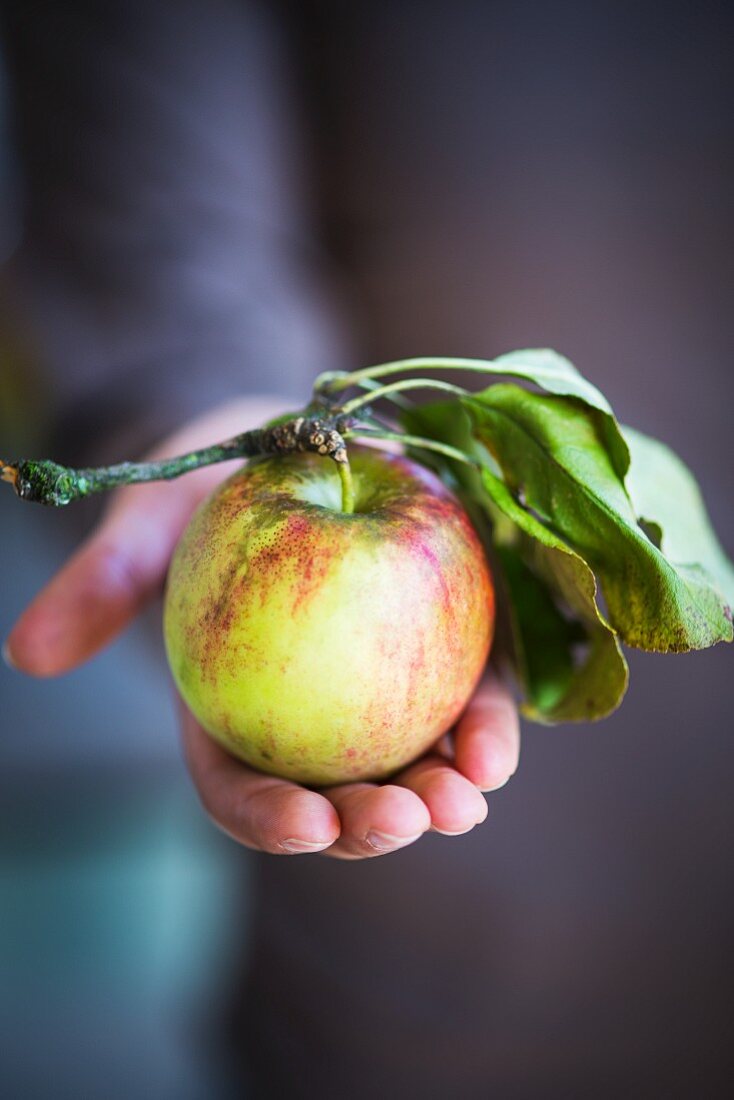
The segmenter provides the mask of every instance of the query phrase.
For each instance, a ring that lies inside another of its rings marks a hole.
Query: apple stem
[[[353,478],[349,461],[346,456],[343,461],[337,462],[337,467],[341,482],[341,508],[343,513],[348,514],[353,514],[355,507],[355,495]]]

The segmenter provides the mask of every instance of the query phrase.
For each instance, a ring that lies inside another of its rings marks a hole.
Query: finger
[[[433,829],[446,835],[458,835],[466,832],[485,820],[487,813],[487,803],[475,784],[462,775],[449,763],[438,754],[431,754],[405,770],[396,781],[415,793],[427,807],[430,814]]]
[[[339,838],[340,826],[338,814],[328,799],[317,793],[290,782],[254,771],[225,752],[204,731],[185,707],[181,704],[183,741],[188,766],[203,805],[210,817],[222,830],[247,847],[274,854],[301,854],[318,852],[330,847]]]
[[[365,858],[385,854],[411,844],[430,828],[430,816],[427,808],[414,793],[395,785],[376,786],[372,784],[361,783],[345,785],[325,790],[325,795],[338,812],[341,823],[341,834],[339,840],[326,854],[348,859]]]
[[[133,499],[102,525],[30,604],[13,628],[6,642],[7,655],[13,666],[32,675],[53,676],[66,672],[90,657],[120,632],[161,587],[171,551],[183,522],[176,523],[172,508],[167,516],[161,508],[157,515],[151,511],[154,501]]]
[[[507,688],[495,677],[481,685],[458,724],[454,736],[456,769],[483,791],[491,791],[503,786],[517,769],[520,749],[520,729],[516,706]]]
[[[102,524],[26,609],[10,633],[5,646],[8,662],[18,669],[37,676],[57,676],[85,661],[123,630],[147,602],[161,590],[172,551],[197,503],[237,465],[230,462],[200,470],[181,480],[132,487],[117,491]],[[170,438],[155,455],[179,453],[230,434],[240,406],[231,406],[224,412],[211,414]],[[241,413],[252,421],[254,405],[246,404]]]

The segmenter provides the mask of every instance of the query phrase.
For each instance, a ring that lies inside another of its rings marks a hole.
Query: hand
[[[191,774],[205,808],[222,829],[246,846],[277,854],[319,852],[347,860],[378,855],[406,846],[430,829],[450,835],[466,832],[486,818],[487,806],[481,791],[493,790],[505,783],[518,766],[519,730],[516,711],[507,690],[493,677],[483,683],[450,737],[445,737],[434,750],[385,784],[353,783],[317,792],[252,770],[220,749],[180,702],[184,747]],[[105,646],[162,590],[171,554],[194,508],[238,463],[228,463],[199,470],[174,482],[162,482],[118,490],[97,530],[26,609],[6,642],[6,657],[15,668],[36,676],[56,676],[75,668]],[[275,399],[247,399],[229,404],[187,425],[155,450],[158,457],[181,453],[258,425],[284,410]]]

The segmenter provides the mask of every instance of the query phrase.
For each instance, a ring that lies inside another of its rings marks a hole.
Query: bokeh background
[[[453,1],[130,3],[6,4],[2,34],[0,451],[96,461],[132,456],[185,417],[244,391],[304,395],[315,371],[422,354],[489,356],[522,346],[556,346],[607,394],[620,419],[671,443],[697,474],[723,545],[734,552],[731,439],[734,255],[731,12],[725,4]],[[622,710],[602,725],[525,730],[521,770],[491,801],[487,825],[462,839],[431,837],[403,853],[359,865],[250,856],[216,833],[199,810],[180,761],[156,610],[91,665],[56,683],[35,683],[0,668],[0,1058],[11,1097],[440,1096],[517,1098],[727,1096],[733,1060],[734,756],[728,647],[677,658],[631,653],[631,689]],[[94,521],[94,505],[61,515],[19,506],[8,491],[0,497],[2,633]]]

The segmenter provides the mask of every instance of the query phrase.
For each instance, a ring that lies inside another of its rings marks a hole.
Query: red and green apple
[[[466,513],[451,492],[432,472],[408,459],[367,448],[350,450],[356,505],[352,515],[341,511],[339,479],[332,464],[313,454],[268,458],[249,465],[228,479],[195,513],[176,550],[168,578],[164,619],[166,647],[174,678],[184,700],[205,729],[229,751],[260,770],[314,785],[385,777],[415,759],[452,726],[466,705],[486,665],[494,626],[494,591],[484,551]]]

